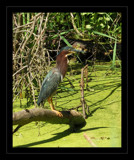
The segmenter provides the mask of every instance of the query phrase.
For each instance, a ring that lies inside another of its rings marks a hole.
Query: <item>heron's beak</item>
[[[68,50],[68,52],[66,56],[67,57],[70,55],[77,53],[87,53],[87,52],[86,48],[85,50],[81,50],[83,49],[79,47],[80,48],[76,48],[70,47]]]
[[[71,50],[73,51],[68,51],[70,52],[66,55],[71,55],[77,52],[75,51]]]
[[[82,48],[78,47],[80,48],[72,48],[74,47],[70,48],[70,50],[68,54],[69,55],[73,54],[74,53],[87,53],[87,49],[82,50]]]
[[[66,55],[66,57],[67,57],[77,52],[72,51],[69,51]]]

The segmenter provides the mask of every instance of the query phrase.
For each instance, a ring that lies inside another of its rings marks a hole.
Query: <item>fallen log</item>
[[[54,124],[69,124],[71,128],[81,127],[85,126],[86,122],[82,114],[74,110],[68,111],[61,111],[63,117],[59,117],[54,111],[46,109],[40,108],[34,108],[32,109],[27,109],[13,113],[13,125],[19,125],[14,129],[13,133],[14,133],[21,127],[25,125],[34,121],[43,121]]]

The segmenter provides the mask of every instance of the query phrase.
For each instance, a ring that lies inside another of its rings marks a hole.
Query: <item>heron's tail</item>
[[[39,106],[41,102],[40,101],[38,98],[37,105]]]

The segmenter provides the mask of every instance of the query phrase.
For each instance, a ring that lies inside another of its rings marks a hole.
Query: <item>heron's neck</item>
[[[67,57],[63,56],[65,55],[61,56],[58,55],[56,61],[56,68],[58,68],[64,79],[64,77],[67,71],[68,66],[67,61]]]

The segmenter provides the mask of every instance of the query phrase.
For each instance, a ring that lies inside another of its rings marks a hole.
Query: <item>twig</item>
[[[82,105],[83,113],[84,118],[86,118],[85,104],[84,93],[84,74],[83,76],[84,72],[84,68],[82,68],[81,71],[81,84],[80,82],[81,90],[81,101]]]
[[[41,15],[43,14],[41,13],[39,13],[32,18],[29,20],[31,21],[36,17],[37,18]]]
[[[49,15],[49,13],[47,13],[46,21],[45,22],[43,30],[42,30],[40,35],[38,39],[36,41],[34,46],[33,47],[32,51],[31,52],[31,56],[33,54],[36,44],[38,43],[37,49],[36,50],[30,62],[30,66],[32,62],[36,55],[40,45],[39,45],[42,37],[45,32],[48,19]]]
[[[19,28],[29,27],[29,25],[33,24],[33,20],[32,22],[30,22],[26,24],[19,26],[17,26],[17,27],[13,29],[13,31],[14,33],[14,30],[21,29]],[[36,15],[36,16],[33,17],[30,21],[34,19],[34,17],[36,17],[36,20],[40,19],[38,18],[40,17]],[[41,14],[40,12],[39,14]]]
[[[13,29],[13,31],[24,27],[30,25],[34,23],[32,22],[30,22],[24,25],[19,26]]]
[[[27,42],[33,33],[35,25],[36,19],[36,17],[35,17],[33,22],[32,29],[29,35],[23,44],[22,49],[21,47],[21,52],[22,52]]]
[[[86,140],[90,143],[92,147],[97,147],[95,143],[92,141],[90,137],[89,138],[85,132],[84,135],[84,136]]]
[[[83,34],[80,33],[77,28],[74,21],[74,17],[72,13],[70,13],[72,22],[73,27],[76,32],[76,33],[82,37],[83,37]]]
[[[87,68],[88,70],[88,65],[87,65],[81,69],[81,80],[80,84],[81,88],[81,101],[82,105],[83,113],[84,118],[86,118],[86,107],[88,107],[87,111],[88,111],[89,114],[89,106],[87,106],[87,105],[84,98],[84,73],[86,77],[86,89],[88,85],[87,82],[88,84],[88,72]]]
[[[32,93],[34,102],[35,108],[36,106],[35,94],[33,85],[29,76],[29,74],[27,74],[28,79],[32,89]]]
[[[38,33],[39,35],[42,29],[41,27],[42,25],[44,13],[41,14],[39,29],[38,28]]]
[[[46,31],[49,15],[49,13],[47,13],[44,18],[44,13],[40,13],[36,15],[33,14],[33,18],[31,19],[29,23],[22,25],[21,18],[22,14],[20,13],[14,13],[13,16],[14,20],[13,23],[13,27],[17,27],[13,29],[13,76],[12,74],[13,80],[13,103],[15,100],[19,95],[22,91],[21,90],[23,87],[23,90],[30,88],[29,92],[27,92],[27,97],[29,97],[33,99],[35,106],[36,104],[36,100],[35,89],[39,88],[39,79],[40,75],[42,80],[44,78],[43,77],[46,73],[48,63],[50,64],[50,57],[49,53],[46,48],[42,48],[44,47],[44,42],[43,37]],[[34,84],[33,78],[38,83]],[[46,55],[44,54],[48,54],[48,60]],[[37,29],[36,31],[35,27],[36,25]],[[30,91],[32,93],[32,97],[30,93]],[[25,85],[25,88],[22,86]],[[29,77],[27,75],[28,73]],[[36,23],[39,22],[41,23]]]
[[[14,77],[17,73],[18,73],[25,68],[29,67],[28,66],[27,64],[26,66],[24,66],[18,70],[18,71],[13,74]]]

